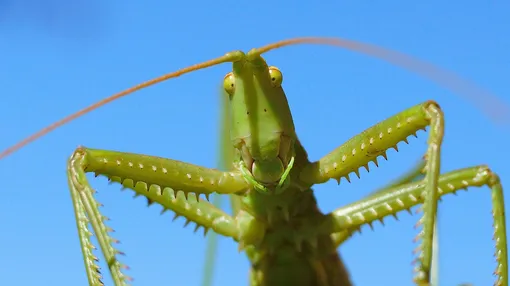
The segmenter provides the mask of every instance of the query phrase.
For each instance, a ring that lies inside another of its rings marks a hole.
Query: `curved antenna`
[[[450,89],[455,92],[465,95],[481,107],[484,112],[497,121],[508,122],[508,117],[510,110],[507,105],[495,96],[488,92],[476,86],[452,73],[430,64],[411,57],[405,54],[376,46],[355,41],[338,38],[312,37],[303,37],[285,40],[270,44],[256,50],[261,54],[281,47],[299,44],[307,44],[330,45],[345,48],[357,52],[370,55],[415,72]],[[124,96],[144,88],[171,78],[174,78],[189,72],[198,70],[222,63],[233,61],[238,58],[239,54],[234,53],[230,53],[223,56],[173,72],[145,82],[104,99],[58,121],[19,142],[0,153],[0,160],[57,128],[102,106]]]
[[[340,47],[360,53],[369,55],[414,72],[439,84],[449,89],[455,93],[461,94],[471,100],[487,115],[497,122],[502,123],[510,123],[510,109],[509,105],[488,91],[481,88],[451,72],[426,62],[402,53],[377,46],[360,42],[338,38],[314,37],[304,37],[300,38],[295,38],[274,43],[264,46],[257,50],[262,53],[285,46],[300,44],[308,44],[327,45]]]
[[[169,73],[164,75],[142,83],[115,94],[91,105],[60,120],[44,128],[28,137],[5,150],[0,153],[0,159],[2,159],[32,142],[61,126],[90,112],[115,100],[142,89],[169,79],[177,77],[186,73],[206,68],[215,65],[231,61],[233,57],[231,53],[226,55],[204,62],[184,68],[175,72]]]

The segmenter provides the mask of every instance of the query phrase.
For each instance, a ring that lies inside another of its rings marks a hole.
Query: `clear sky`
[[[45,4],[28,0],[1,0],[0,5],[0,150],[5,148],[58,119],[118,91],[150,78],[239,49],[245,50],[289,37],[314,35],[346,37],[405,52],[448,69],[491,91],[510,104],[508,77],[510,73],[509,1],[250,1],[106,1],[49,1]],[[217,150],[218,86],[230,66],[226,64],[190,74],[137,93],[104,107],[60,129],[0,162],[1,193],[0,206],[0,285],[87,285],[65,172],[66,159],[78,145],[162,156],[215,168]],[[488,163],[510,188],[508,153],[509,129],[490,120],[475,104],[435,83],[377,59],[336,48],[317,46],[296,46],[268,53],[266,58],[270,64],[280,67],[299,136],[314,161],[366,128],[399,111],[429,99],[437,100],[446,114],[446,129],[442,159],[442,171]],[[143,199],[132,199],[132,192],[120,192],[118,185],[110,186],[102,179],[91,180],[118,239],[122,241],[120,247],[127,255],[123,260],[132,268],[128,273],[136,279],[134,285],[200,285],[206,240],[190,228],[182,228],[183,218],[172,223],[172,214],[159,215],[160,206],[147,208]],[[489,189],[485,187],[446,197],[440,205],[440,283],[446,286],[468,281],[481,286],[492,285],[495,266],[491,222],[491,205]],[[385,228],[376,223],[375,231],[365,228],[339,249],[357,285],[411,285],[416,216],[403,212],[399,222],[388,218]],[[368,174],[362,169],[361,180],[354,177],[351,184],[331,182],[315,187],[320,206],[325,212],[357,200],[409,168],[425,152],[427,133],[419,132],[419,138],[398,146],[401,152],[389,151],[389,162],[383,161]],[[248,262],[230,239],[221,239],[214,285],[247,285]]]

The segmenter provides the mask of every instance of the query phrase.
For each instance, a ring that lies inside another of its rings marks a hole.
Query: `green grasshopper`
[[[67,174],[87,276],[90,286],[103,285],[90,238],[89,223],[95,233],[115,285],[125,285],[131,279],[121,271],[125,266],[117,258],[119,251],[114,248],[98,204],[86,177],[88,171],[103,176],[147,198],[150,203],[157,203],[200,227],[233,239],[246,254],[251,264],[249,282],[251,286],[278,286],[283,285],[306,286],[353,286],[349,273],[337,251],[338,247],[362,227],[422,203],[423,215],[418,222],[422,227],[417,237],[420,242],[417,254],[415,284],[430,286],[434,231],[438,199],[442,196],[470,186],[489,186],[492,191],[494,237],[496,242],[497,278],[495,285],[508,286],[508,264],[503,192],[499,177],[486,166],[475,166],[440,174],[441,148],[444,130],[444,115],[438,104],[431,100],[409,108],[363,131],[317,161],[311,162],[297,136],[291,112],[282,86],[283,74],[278,68],[268,65],[261,55],[271,50],[285,46],[307,43],[335,45],[374,55],[415,70],[426,70],[419,63],[394,52],[348,40],[321,38],[297,38],[268,45],[248,52],[234,51],[221,57],[162,76],[116,94],[55,123],[0,154],[0,159],[56,128],[90,111],[121,97],[150,85],[194,71],[223,63],[232,63],[232,70],[223,79],[225,112],[222,136],[223,162],[221,169],[211,169],[170,159],[121,152],[78,147],[68,160]],[[386,151],[426,127],[430,127],[427,148],[423,163],[414,175],[368,196],[359,201],[325,214],[318,209],[312,186],[334,179],[340,182],[341,178],[349,179],[351,172],[359,176],[360,167],[368,168],[369,161],[376,164],[379,156],[386,158]],[[210,194],[229,195],[234,215],[230,215],[208,202]],[[412,180],[418,172],[424,176],[418,180]],[[429,66],[428,76],[435,77]]]

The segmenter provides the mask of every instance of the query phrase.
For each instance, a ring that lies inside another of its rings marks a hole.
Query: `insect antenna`
[[[497,123],[506,124],[510,123],[510,109],[509,105],[496,96],[489,92],[460,77],[454,73],[438,67],[429,63],[410,56],[406,54],[369,44],[356,41],[339,38],[315,37],[301,37],[281,41],[267,45],[257,49],[260,54],[286,46],[301,44],[308,44],[327,45],[339,47],[356,52],[369,55],[416,73],[435,82],[472,101],[487,115]]]
[[[20,149],[30,143],[36,140],[61,126],[74,120],[94,110],[111,102],[134,92],[169,79],[174,78],[187,73],[230,61],[232,60],[232,55],[226,54],[226,55],[181,69],[175,72],[169,73],[147,81],[122,91],[97,102],[54,123],[44,128],[21,141],[10,147],[0,153],[0,160]]]
[[[255,49],[260,54],[282,47],[300,44],[307,44],[328,45],[340,47],[357,52],[365,54],[381,59],[419,74],[457,93],[461,94],[471,100],[496,122],[503,123],[509,123],[510,107],[494,95],[489,92],[478,87],[468,81],[461,78],[455,74],[405,54],[373,45],[345,39],[337,38],[315,37],[300,37],[277,42]],[[113,95],[91,105],[56,122],[48,126],[10,147],[0,153],[0,160],[63,125],[115,100],[139,90],[155,84],[187,73],[205,68],[222,63],[234,61],[237,55],[233,53],[227,53],[226,55],[207,61],[155,78]]]

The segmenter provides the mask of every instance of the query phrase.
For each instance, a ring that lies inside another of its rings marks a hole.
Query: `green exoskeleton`
[[[151,156],[79,147],[68,160],[67,173],[89,285],[102,285],[90,238],[89,223],[95,233],[115,284],[124,285],[129,278],[121,271],[123,264],[117,260],[118,251],[114,247],[86,176],[87,171],[105,176],[147,198],[150,203],[157,203],[201,227],[237,241],[240,249],[245,251],[251,263],[249,286],[278,286],[283,285],[306,286],[352,286],[351,278],[336,248],[362,226],[420,204],[424,213],[419,222],[422,227],[417,237],[420,243],[417,259],[415,283],[419,285],[429,285],[433,246],[433,239],[438,197],[471,186],[489,186],[492,192],[497,268],[497,285],[508,286],[507,240],[502,187],[498,176],[486,166],[474,166],[443,174],[440,173],[441,147],[444,130],[444,116],[438,104],[431,100],[409,108],[365,130],[315,162],[311,162],[296,133],[290,108],[282,86],[284,79],[279,69],[266,63],[260,54],[279,47],[301,43],[330,44],[344,47],[374,55],[419,71],[420,66],[411,59],[376,47],[338,39],[300,38],[280,42],[244,53],[240,51],[231,52],[219,58],[160,77],[110,97],[52,125],[0,154],[0,159],[63,124],[115,99],[155,83],[216,64],[230,62],[233,70],[224,77],[225,124],[222,136],[223,144],[223,169],[210,169],[179,161]],[[420,130],[429,127],[428,144],[420,180],[403,180],[354,203],[325,214],[318,209],[312,186],[333,179],[339,181],[344,177],[348,182],[350,173],[358,174],[359,167],[366,168],[380,156],[386,157],[386,151]],[[203,195],[207,198],[211,194],[229,195],[234,213],[228,214],[198,196]]]

